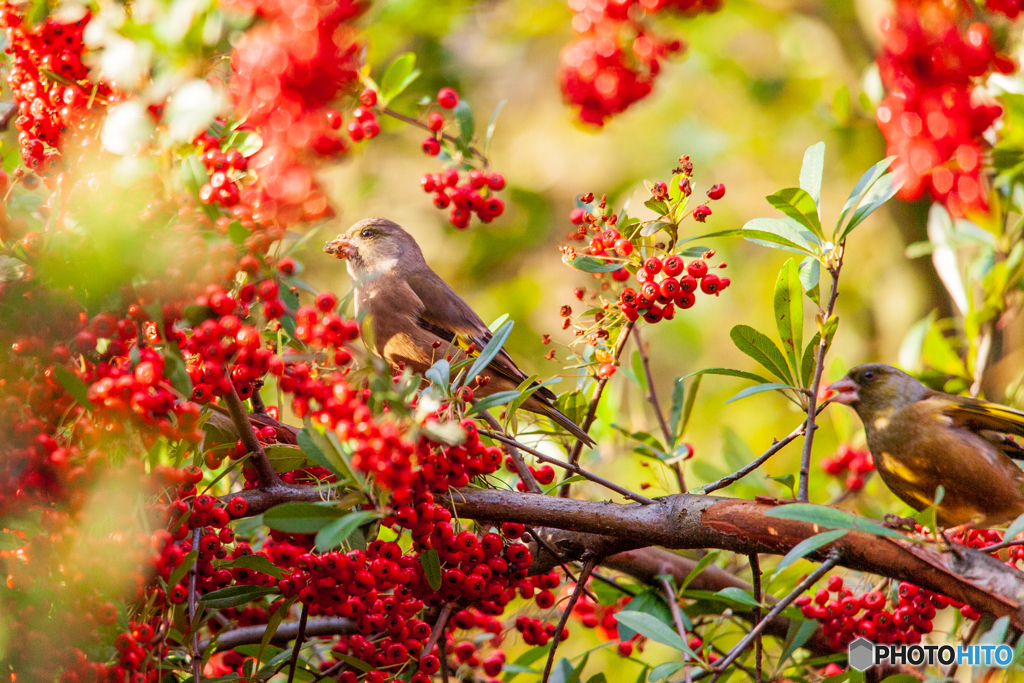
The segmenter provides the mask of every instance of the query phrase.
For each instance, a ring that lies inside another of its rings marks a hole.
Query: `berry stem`
[[[542,679],[542,683],[548,683],[553,666],[557,648],[561,640],[568,619],[585,587],[587,581],[597,563],[598,558],[590,555],[585,561],[575,587],[563,611],[558,625],[552,637],[552,642]]]
[[[511,438],[495,432],[483,431],[482,433],[511,447],[515,447],[535,457],[543,462],[564,468],[569,472],[580,475],[602,486],[618,493],[626,498],[645,505],[654,504],[655,501],[633,492],[628,489],[587,471],[582,468],[577,464],[568,463],[552,457],[518,442]]]
[[[517,448],[516,442],[510,439],[511,443],[505,442],[509,449],[509,454],[520,477],[531,493],[540,494],[543,492],[540,486],[526,464],[521,454]],[[501,424],[488,412],[485,410],[480,412],[485,422],[496,432],[502,432]]]
[[[308,604],[303,603],[298,629],[290,661],[289,668],[288,683],[293,682],[300,650],[305,636],[309,608]]]
[[[750,631],[729,653],[723,660],[714,667],[715,673],[708,683],[714,683],[727,668],[752,644],[755,639],[759,639],[760,635],[771,619],[777,616],[800,595],[804,593],[839,562],[841,553],[837,550],[833,550],[827,559],[809,575],[792,591],[776,603],[772,610],[753,627]]]
[[[598,380],[593,397],[590,402],[585,420],[580,427],[586,434],[595,420],[597,408],[605,387],[611,377],[606,377]],[[635,325],[634,321],[627,321],[623,326],[614,353],[613,364],[616,364]],[[569,454],[568,463],[575,466],[578,462],[584,445],[581,440],[577,440]],[[563,484],[559,491],[559,497],[568,498],[571,484]],[[562,480],[567,479],[571,475],[566,475]]]
[[[804,441],[801,461],[798,500],[802,502],[808,502],[809,496],[809,484],[810,462],[816,424],[817,410],[816,402],[823,372],[824,360],[828,346],[827,334],[823,332],[820,339],[807,406],[807,415],[804,427]],[[821,319],[826,322],[830,319],[833,313],[838,294],[838,284],[845,248],[845,241],[837,246],[835,266],[828,268],[833,280],[828,304]]]
[[[633,332],[636,344],[647,381],[648,389],[646,395],[647,400],[649,401],[656,416],[665,442],[666,449],[672,450],[674,438],[661,410],[655,387],[646,347],[641,337],[640,328],[636,327]],[[686,493],[684,473],[681,459],[675,463],[675,470],[681,493]]]
[[[415,118],[400,113],[389,108],[385,108],[381,111],[386,115],[422,129],[435,135],[435,132],[430,130],[429,126]],[[469,146],[468,150],[482,162],[485,168],[490,164],[487,157],[473,146]],[[451,135],[443,132],[441,136],[443,139],[452,143],[457,143],[458,139]]]

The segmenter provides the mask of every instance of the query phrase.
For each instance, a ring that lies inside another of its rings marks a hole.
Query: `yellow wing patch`
[[[882,451],[880,459],[882,468],[891,473],[898,478],[909,483],[916,483],[920,481],[920,477],[912,470],[889,453]],[[932,503],[929,499],[928,504]]]

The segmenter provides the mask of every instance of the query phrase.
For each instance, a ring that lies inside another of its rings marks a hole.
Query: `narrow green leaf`
[[[604,672],[599,672],[588,679],[586,683],[607,683],[607,681]]]
[[[820,205],[820,194],[824,163],[825,142],[818,142],[808,148],[805,152],[799,178],[799,186],[808,193],[816,207]],[[823,238],[822,233],[818,236]]]
[[[820,289],[819,285],[820,277],[820,262],[817,258],[811,257],[805,257],[801,262],[799,268],[799,278],[804,291],[810,299],[820,306]]]
[[[224,565],[225,568],[236,567],[241,567],[273,576],[278,579],[284,578],[287,573],[269,561],[267,558],[260,555],[252,554],[250,555],[243,555]]]
[[[813,378],[814,367],[817,357],[818,349],[820,342],[820,333],[816,332],[805,348],[804,351],[801,364],[801,373],[804,380],[804,386],[809,386]],[[826,336],[826,354],[830,347],[838,326],[838,316],[833,315],[825,324]]]
[[[286,502],[269,509],[263,515],[264,523],[271,528],[289,533],[317,533],[330,522],[347,514],[345,510],[340,509],[332,504],[325,504],[302,502]]]
[[[855,515],[846,511],[824,506],[799,503],[778,506],[766,512],[765,516],[793,520],[817,525],[821,527],[833,529],[845,529],[865,532],[874,535],[897,539],[914,541],[914,539],[884,526],[873,520]]]
[[[864,196],[862,204],[856,209],[847,225],[843,230],[837,242],[842,243],[852,230],[883,204],[893,197],[901,188],[906,181],[905,173],[897,171],[882,176]]]
[[[503,99],[496,106],[491,116],[485,133],[484,143],[484,153],[486,154],[495,130],[499,113],[500,113],[507,101]]]
[[[328,440],[309,424],[303,429],[299,431],[296,438],[298,446],[307,457],[318,464],[329,469],[337,475],[346,478],[343,473],[348,468],[340,456],[333,448]]]
[[[617,622],[650,639],[686,653],[696,658],[696,656],[688,646],[680,637],[673,628],[650,614],[633,611],[624,610],[615,614]]]
[[[258,649],[256,656],[256,660],[257,666],[263,659],[263,655],[277,631],[280,624],[288,614],[291,607],[298,598],[297,595],[288,599],[270,616]]]
[[[470,381],[482,372],[498,354],[509,336],[514,326],[514,322],[510,320],[501,326],[477,357],[469,372],[464,377]]]
[[[775,390],[780,390],[793,389],[792,385],[781,383],[769,383],[751,386],[739,392],[724,402],[725,405],[732,403],[757,394]]]
[[[792,548],[782,559],[778,564],[774,570],[773,577],[779,574],[796,561],[805,557],[809,554],[828,544],[833,542],[846,535],[847,531],[842,529],[839,529],[821,533],[805,539]]]
[[[496,332],[501,326],[509,317],[509,313],[505,313],[493,321],[488,327],[489,330],[492,334]]]
[[[67,368],[61,365],[55,365],[53,368],[53,376],[61,385],[79,404],[88,409],[92,409],[93,405],[88,398],[88,385],[75,374]]]
[[[864,196],[897,158],[897,156],[891,156],[875,164],[863,174],[849,196],[842,209],[836,224],[836,235],[842,226],[848,213],[860,203]]]
[[[180,583],[185,576],[195,563],[199,554],[199,550],[193,550],[184,556],[182,561],[171,573],[168,579],[167,587],[172,587]]]
[[[420,555],[420,561],[428,583],[432,590],[440,590],[442,582],[442,575],[438,553],[435,548],[430,548]]]
[[[717,549],[706,554],[687,575],[681,585],[679,590],[686,590],[690,583],[709,565],[717,559],[721,551]]]
[[[520,397],[520,392],[516,390],[510,390],[492,394],[474,402],[465,412],[465,416],[470,416],[484,411],[510,402]]]
[[[468,148],[472,140],[475,130],[474,120],[470,106],[465,100],[460,100],[454,109],[453,112],[460,131],[459,142],[464,152],[468,152]]]
[[[679,661],[671,661],[660,664],[652,669],[648,677],[648,681],[653,682],[660,681],[667,678],[671,675],[687,665],[683,662]]]
[[[318,531],[315,540],[317,550],[321,552],[327,552],[339,546],[346,540],[361,526],[378,516],[372,511],[361,510],[352,512],[330,522]]]
[[[673,383],[673,387],[671,401],[668,424],[673,438],[673,443],[667,445],[670,447],[674,446],[676,441],[680,438],[681,432],[681,427],[680,423],[684,404],[686,397],[686,390],[685,383],[681,378],[677,377]]]
[[[800,622],[798,629],[795,620],[790,623],[789,632],[786,639],[787,643],[786,647],[776,666],[776,671],[781,671],[785,663],[794,652],[806,643],[818,628],[818,623],[814,620],[807,620]]]
[[[643,368],[643,362],[639,351],[634,351],[631,360],[631,369],[641,390],[646,394],[649,392],[649,388],[646,374]]]
[[[589,659],[589,652],[582,657],[580,662],[576,666],[566,680],[566,683],[579,683],[583,671]]]
[[[1024,532],[1024,513],[1015,519],[1007,528],[1004,534],[1004,540],[1008,541],[1013,539],[1022,532]]]
[[[415,69],[416,55],[412,51],[401,55],[394,60],[385,72],[380,82],[381,97],[386,101],[392,100],[414,81],[419,74]]]
[[[800,366],[798,359],[802,346],[803,306],[802,286],[799,280],[799,269],[794,259],[788,259],[782,268],[777,279],[774,294],[774,310],[781,343],[790,367],[797,378],[799,378]]]
[[[748,591],[736,587],[730,586],[717,591],[717,595],[721,596],[730,600],[752,607],[757,607],[758,603],[754,599]]]
[[[782,380],[791,385],[794,383],[785,359],[782,353],[772,340],[762,333],[746,325],[735,325],[730,332],[730,336],[737,348]]]
[[[362,660],[352,656],[335,653],[332,653],[332,656],[343,661],[354,669],[363,672],[369,672],[374,670],[373,666]]]
[[[548,653],[550,649],[550,645],[545,646],[539,646],[529,649],[516,659],[513,664],[520,667],[526,668],[535,662],[545,657]],[[506,666],[505,671],[504,682],[508,683],[520,672],[509,670]]]
[[[281,444],[276,444],[264,447],[266,456],[276,471],[280,473],[286,472],[306,467],[311,461],[300,448]]]
[[[775,208],[791,218],[812,233],[816,242],[824,241],[824,238],[818,215],[818,209],[815,199],[805,190],[801,188],[786,188],[766,197],[767,201]]]
[[[443,389],[449,386],[450,378],[450,364],[445,358],[441,358],[434,363],[425,373],[425,378],[430,381],[435,385]]]
[[[747,379],[761,383],[766,383],[771,381],[754,373],[728,368],[706,368],[687,375],[681,379],[685,380],[691,377],[700,376],[707,374],[712,375],[726,376]]]
[[[616,271],[623,267],[620,262],[606,263],[603,259],[590,256],[585,256],[577,255],[572,260],[563,255],[562,259],[564,263],[577,270],[592,273],[604,273]]]
[[[238,606],[271,594],[280,592],[277,588],[272,588],[263,586],[235,585],[214,591],[203,596],[202,601],[208,609],[220,609]]]
[[[689,422],[701,383],[702,375],[697,375],[691,383],[690,389],[686,401],[683,412],[682,423],[678,431],[677,441],[684,436]]]
[[[791,247],[808,254],[816,254],[817,250],[815,245],[818,241],[814,234],[792,218],[755,218],[745,224],[742,230],[745,237],[752,238]]]

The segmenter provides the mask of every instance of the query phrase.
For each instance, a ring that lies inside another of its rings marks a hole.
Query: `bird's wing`
[[[940,412],[951,420],[954,426],[969,430],[988,440],[1010,458],[1024,460],[1024,447],[1005,435],[1009,434],[1024,436],[1024,413],[1006,406],[968,397],[938,395],[928,400],[936,402]]]
[[[479,353],[493,337],[485,323],[454,290],[432,271],[426,270],[405,275],[406,282],[423,304],[423,310],[419,314],[418,324],[424,329],[456,345],[471,356]],[[501,349],[488,367],[493,372],[519,385],[528,378],[517,366],[505,350]],[[535,392],[539,396],[552,401],[556,398],[545,386]],[[475,353],[468,351],[473,346]]]

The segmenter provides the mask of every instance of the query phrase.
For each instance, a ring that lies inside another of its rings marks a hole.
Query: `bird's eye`
[[[369,228],[368,228],[366,229],[365,229],[360,233],[363,238],[368,238],[373,236],[374,234],[374,230]]]
[[[875,374],[875,372],[871,370],[870,370],[863,372],[862,378],[866,380],[870,380],[874,378]]]

